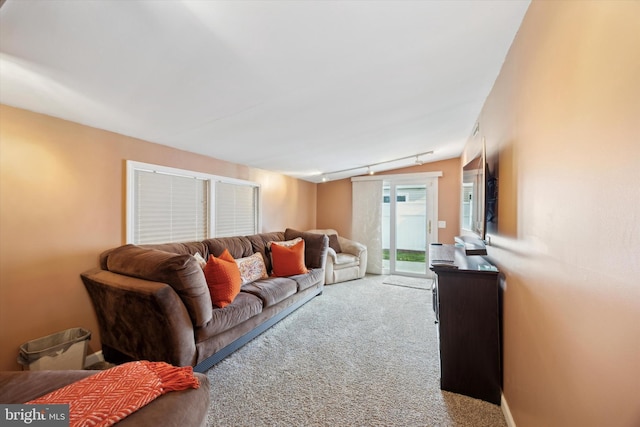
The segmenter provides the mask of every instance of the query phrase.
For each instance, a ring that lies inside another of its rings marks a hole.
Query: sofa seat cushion
[[[293,279],[297,284],[299,292],[314,286],[323,282],[325,273],[324,270],[319,268],[308,270],[308,273],[298,275],[290,276],[290,279]]]
[[[202,327],[196,330],[196,341],[199,342],[207,339],[219,333],[229,329],[239,324],[256,315],[262,311],[263,305],[262,300],[254,295],[244,292],[240,292],[235,298],[233,302],[223,308],[214,308],[211,321]]]
[[[262,300],[264,307],[269,307],[282,301],[297,292],[297,282],[291,278],[279,277],[269,277],[271,278],[256,281],[246,285],[241,288],[242,292],[249,293],[256,296]]]
[[[334,269],[339,269],[351,267],[359,265],[359,258],[353,255],[345,253],[337,253],[335,258],[334,265]]]

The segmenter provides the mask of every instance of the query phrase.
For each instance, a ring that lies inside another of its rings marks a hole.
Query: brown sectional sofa
[[[196,372],[204,372],[225,357],[322,292],[325,282],[324,269],[328,247],[328,236],[287,229],[283,232],[262,233],[258,235],[208,239],[198,242],[135,246],[126,245],[106,251],[100,257],[100,267],[80,274],[91,298],[98,318],[103,354],[106,360],[117,363],[133,360],[165,361],[177,366],[193,365]],[[268,246],[269,241],[290,240],[300,236],[305,242],[305,263],[309,273],[288,277],[271,277],[243,285],[240,293],[231,304],[223,308],[213,306],[203,272],[194,255],[198,252],[205,260],[212,254],[218,257],[226,248],[236,260],[260,252],[263,256],[267,271],[272,272]]]
[[[207,422],[207,416],[210,400],[210,384],[206,375],[201,373],[195,373],[200,383],[199,388],[195,389],[191,388],[184,390],[166,393],[115,424],[118,427],[154,427],[161,426],[166,427],[205,426]],[[0,404],[20,404],[37,398],[96,373],[100,371],[82,370],[62,370],[58,371],[22,371],[0,372]]]

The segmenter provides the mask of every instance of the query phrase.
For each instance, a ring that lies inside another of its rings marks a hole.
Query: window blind
[[[136,169],[134,173],[134,186],[136,193],[134,200],[133,213],[134,217],[133,232],[134,244],[147,244],[204,240],[208,234],[208,181],[200,178],[182,176],[158,172]]]
[[[215,237],[222,237],[250,235],[258,233],[258,199],[257,195],[258,187],[255,186],[216,181],[215,186]]]

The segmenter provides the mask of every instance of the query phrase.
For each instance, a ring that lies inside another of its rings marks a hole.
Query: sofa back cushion
[[[189,254],[178,254],[129,244],[109,251],[106,261],[107,269],[112,272],[157,282],[167,283],[176,291],[185,305],[192,321],[195,326],[203,326],[212,319],[212,304],[207,284],[202,269],[194,257]]]
[[[269,233],[263,233],[247,236],[226,237],[207,239],[202,242],[207,246],[210,255],[219,257],[226,248],[235,259],[245,258],[257,253],[261,254],[263,258],[267,272],[270,273],[272,269],[270,257],[267,247],[268,242],[273,241],[280,241],[284,240],[284,232],[271,232]]]
[[[208,259],[208,249],[207,245],[202,242],[188,242],[186,243],[170,243],[158,244],[138,245],[143,248],[155,249],[176,254],[185,254],[196,255],[198,252],[205,260]]]
[[[205,261],[209,258],[208,246],[202,242],[186,242],[184,243],[175,243],[153,244],[139,245],[140,248],[155,249],[176,254],[186,254],[195,255],[199,253]],[[100,265],[102,269],[107,270],[107,260],[111,252],[119,248],[115,248],[104,252],[100,256]]]
[[[276,241],[284,241],[284,232],[271,232],[269,233],[264,233],[247,236],[247,238],[250,242],[252,246],[252,251],[255,253],[261,253],[266,266],[267,271],[269,274],[272,270],[271,258],[268,247],[269,242]]]
[[[207,239],[202,242],[208,247],[209,255],[213,255],[218,258],[224,251],[226,249],[234,259],[237,259],[249,256],[253,254],[251,243],[247,237],[241,236],[235,237],[224,237]]]
[[[305,261],[307,268],[324,268],[328,249],[328,238],[326,235],[300,231],[288,228],[287,228],[284,233],[285,240],[291,240],[300,237],[305,241]]]

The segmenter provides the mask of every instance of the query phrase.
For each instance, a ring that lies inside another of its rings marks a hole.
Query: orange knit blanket
[[[176,367],[163,362],[137,361],[123,364],[98,373],[56,390],[37,399],[25,403],[30,404],[69,404],[70,427],[98,426],[106,427],[114,424],[167,392],[199,387],[199,381],[193,374],[192,367]]]

